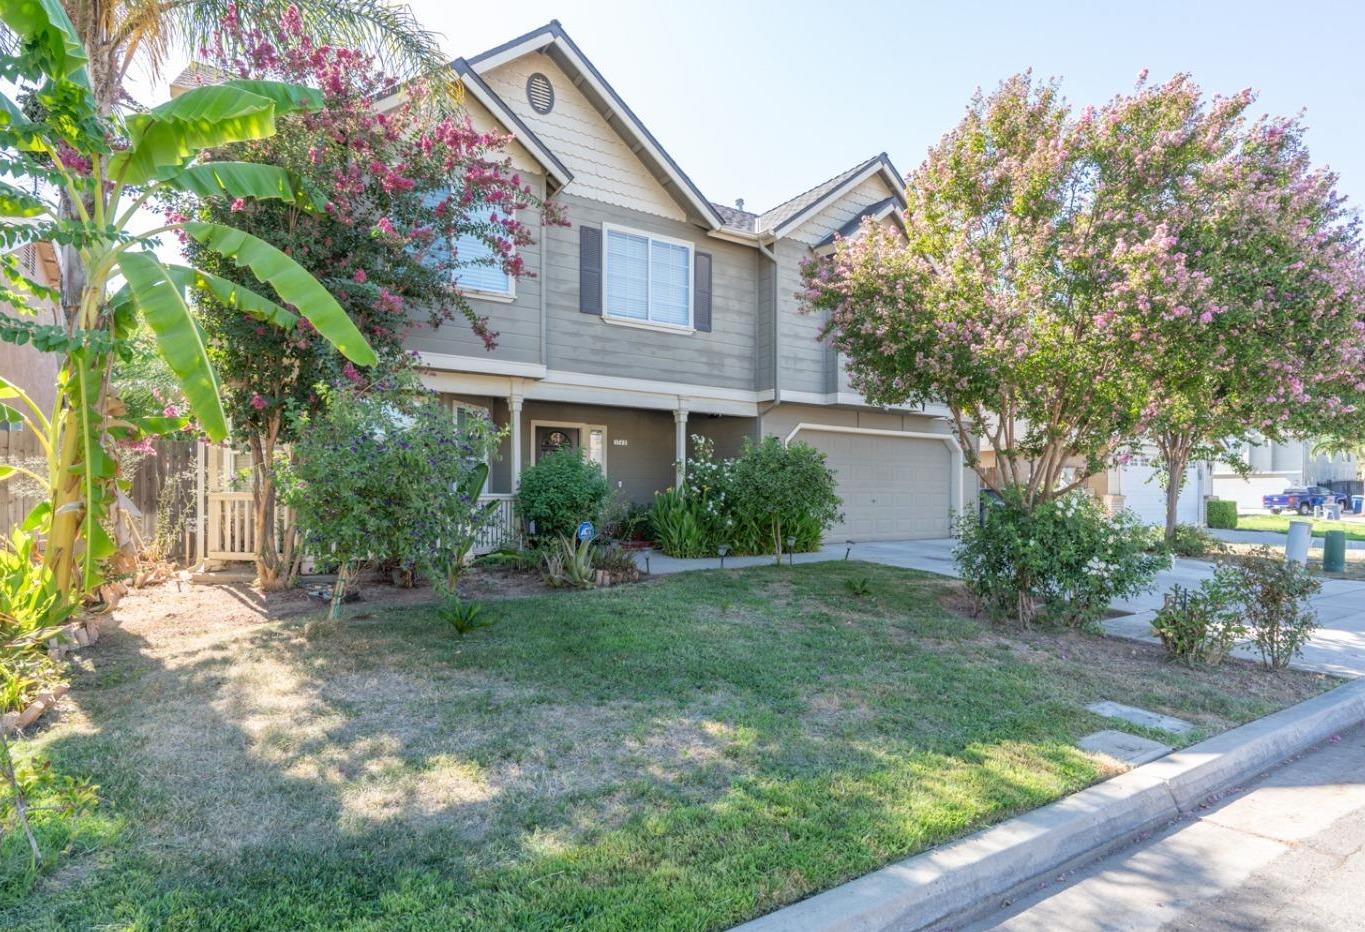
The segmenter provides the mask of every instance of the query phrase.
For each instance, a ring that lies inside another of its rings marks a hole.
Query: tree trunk
[[[1158,447],[1167,473],[1166,492],[1165,540],[1168,545],[1174,545],[1178,521],[1178,510],[1179,498],[1184,485],[1190,454],[1190,445],[1184,437],[1170,436],[1158,441]]]
[[[276,426],[273,420],[266,432],[253,434],[248,441],[255,462],[253,472],[253,511],[255,538],[257,542],[256,565],[258,583],[262,589],[269,590],[284,588],[289,584],[291,559],[278,550],[276,544],[276,530],[278,510],[277,482],[274,467]]]

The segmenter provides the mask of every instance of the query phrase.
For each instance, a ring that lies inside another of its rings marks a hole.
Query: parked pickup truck
[[[1296,511],[1301,515],[1311,515],[1316,507],[1329,505],[1338,501],[1340,497],[1335,492],[1323,487],[1308,487],[1290,488],[1277,495],[1265,495],[1262,500],[1263,507],[1277,515],[1283,511]]]

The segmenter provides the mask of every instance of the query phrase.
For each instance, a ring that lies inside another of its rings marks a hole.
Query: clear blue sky
[[[1262,0],[1099,2],[842,2],[827,0],[693,0],[679,4],[574,0],[464,3],[418,0],[412,4],[421,21],[442,34],[450,55],[471,55],[556,18],[709,198],[726,203],[743,196],[749,209],[763,210],[880,151],[886,150],[903,173],[920,163],[927,147],[957,122],[971,93],[1023,68],[1061,79],[1073,104],[1097,103],[1129,88],[1143,67],[1158,81],[1177,71],[1190,71],[1207,92],[1230,92],[1249,86],[1260,91],[1259,108],[1276,114],[1306,110],[1314,161],[1333,166],[1354,206],[1365,202],[1365,2],[1266,2]]]

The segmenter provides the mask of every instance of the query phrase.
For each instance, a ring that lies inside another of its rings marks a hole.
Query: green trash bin
[[[1345,569],[1346,533],[1340,530],[1326,531],[1324,546],[1323,559],[1323,571],[1329,573],[1343,573]]]

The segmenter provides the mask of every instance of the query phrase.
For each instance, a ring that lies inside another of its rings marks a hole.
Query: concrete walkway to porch
[[[1349,677],[1365,676],[1365,582],[1328,579],[1312,603],[1318,614],[1321,627],[1294,666]],[[794,563],[813,563],[848,558],[956,577],[951,539],[892,541],[829,545],[816,552],[794,555]],[[1155,642],[1149,622],[1173,584],[1192,589],[1214,573],[1211,562],[1176,558],[1171,569],[1160,572],[1151,591],[1114,603],[1114,609],[1128,614],[1104,621],[1104,630],[1111,635]],[[720,559],[677,559],[652,551],[642,551],[636,559],[640,567],[656,574],[720,568]],[[731,557],[725,560],[726,569],[772,563],[772,557]],[[1256,659],[1254,651],[1239,649],[1239,655]]]

